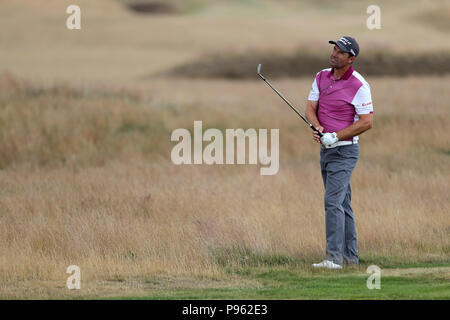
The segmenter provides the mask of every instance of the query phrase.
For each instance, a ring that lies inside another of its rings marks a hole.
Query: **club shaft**
[[[323,135],[319,130],[314,127],[301,113],[287,100],[277,89],[273,87],[269,81],[263,76],[259,73],[257,74],[276,92],[291,108],[293,110],[308,124],[313,131],[317,131],[319,136],[322,137]]]

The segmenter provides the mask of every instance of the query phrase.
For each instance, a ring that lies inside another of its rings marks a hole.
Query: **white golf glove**
[[[327,147],[337,142],[338,140],[337,135],[334,131],[333,133],[324,133],[322,137],[320,139],[323,145],[327,146]]]

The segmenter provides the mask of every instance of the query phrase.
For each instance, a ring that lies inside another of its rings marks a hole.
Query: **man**
[[[352,64],[359,53],[359,46],[355,39],[349,36],[345,36],[336,41],[328,41],[334,45],[329,61],[331,68],[320,71],[316,76],[309,95],[306,110],[306,117],[323,135],[320,139],[317,132],[313,131],[313,139],[321,144],[320,157],[321,170],[325,189],[324,197],[326,230],[326,257],[324,261],[312,266],[334,269],[341,269],[344,263],[353,264],[359,263],[355,222],[351,204],[351,198],[350,177],[359,157],[358,135],[372,128],[373,116],[373,107],[371,97],[370,86],[359,73],[354,70]]]

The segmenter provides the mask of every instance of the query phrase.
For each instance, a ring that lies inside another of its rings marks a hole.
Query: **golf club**
[[[260,71],[261,69],[261,64],[258,64],[257,71],[257,73],[261,78],[263,80],[283,99],[302,119],[307,123],[312,130],[318,132],[319,137],[321,137],[324,135],[318,130],[294,107],[278,90],[274,88],[268,80],[262,75]]]

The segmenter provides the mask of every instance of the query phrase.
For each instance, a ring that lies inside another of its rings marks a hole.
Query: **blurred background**
[[[360,137],[361,157],[352,177],[353,201],[362,263],[448,261],[450,257],[450,207],[448,195],[450,172],[450,140],[445,131],[450,125],[450,2],[411,0],[379,1],[213,0],[93,0],[2,0],[0,4],[0,237],[0,290],[3,297],[53,297],[68,294],[56,284],[66,282],[65,268],[72,263],[81,266],[88,295],[117,294],[117,286],[101,287],[99,283],[108,279],[140,278],[157,274],[225,277],[225,268],[250,264],[259,265],[307,263],[323,258],[325,248],[323,198],[318,146],[312,141],[310,131],[273,91],[256,76],[256,65],[262,62],[264,75],[303,112],[315,73],[327,67],[332,46],[327,43],[347,34],[356,38],[362,48],[354,66],[371,85],[374,107],[374,128]],[[170,161],[171,133],[175,128],[193,129],[193,120],[203,120],[203,128],[280,128],[280,170],[276,176],[262,177],[256,165],[232,166],[176,166]],[[66,8],[73,3],[81,7],[81,30],[68,30]],[[381,8],[381,29],[367,29],[368,6],[376,4]]]
[[[410,74],[440,74],[449,72],[448,62],[450,9],[448,1],[397,0],[393,1],[349,1],[243,0],[119,0],[77,1],[82,13],[81,30],[67,30],[65,22],[69,15],[64,12],[72,2],[63,0],[13,1],[2,1],[1,38],[4,45],[1,54],[2,69],[41,80],[63,80],[97,82],[141,81],[182,67],[187,74],[226,77],[254,77],[254,61],[262,61],[274,66],[271,74],[312,77],[311,73],[321,66],[329,55],[328,39],[336,39],[343,35],[353,35],[361,44],[360,66],[362,73],[369,68],[371,74],[403,75]],[[366,25],[369,15],[365,11],[373,3],[381,8],[381,29],[369,30]],[[429,61],[429,57],[437,57],[437,61]]]

